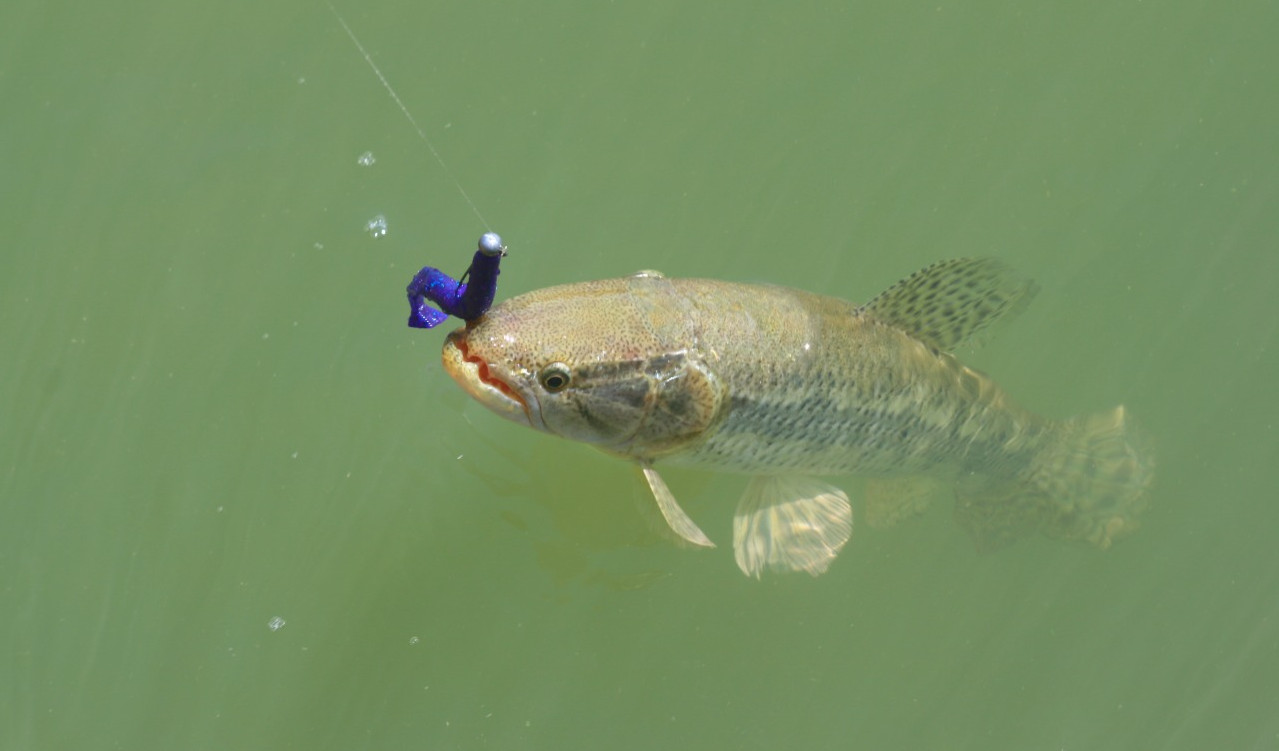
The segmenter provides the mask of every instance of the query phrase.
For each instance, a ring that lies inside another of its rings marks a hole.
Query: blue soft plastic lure
[[[469,322],[482,316],[492,304],[495,294],[500,261],[507,251],[498,234],[489,232],[482,235],[470,266],[460,279],[456,280],[436,268],[424,267],[415,276],[406,289],[411,312],[407,322],[410,327],[429,329],[441,324],[451,315]],[[426,305],[426,300],[436,304],[439,309]]]

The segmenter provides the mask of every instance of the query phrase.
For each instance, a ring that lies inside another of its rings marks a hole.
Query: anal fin
[[[852,511],[846,494],[838,488],[808,477],[784,475],[780,476],[756,476],[751,479],[740,501],[734,517],[734,546],[736,562],[745,575],[759,578],[765,569],[784,571],[804,571],[815,577],[826,571],[852,532]]]
[[[1010,482],[997,482],[974,478],[955,487],[955,519],[958,525],[968,533],[979,553],[992,553],[1043,529],[1053,518],[1053,504],[1048,497],[1035,492],[1026,483]]]
[[[900,477],[879,477],[866,479],[864,495],[865,520],[872,527],[885,528],[922,513],[928,508],[932,499],[947,489],[942,483],[930,477],[918,476]]]

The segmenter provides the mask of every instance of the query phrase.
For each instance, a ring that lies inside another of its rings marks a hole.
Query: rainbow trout
[[[1018,407],[990,378],[960,363],[950,352],[1029,303],[1035,284],[991,259],[960,259],[934,264],[912,275],[863,306],[788,288],[698,279],[670,279],[656,272],[542,289],[507,300],[448,336],[442,355],[447,372],[472,396],[500,416],[569,439],[585,442],[638,464],[667,523],[677,535],[698,546],[714,545],[681,508],[653,465],[677,463],[752,475],[732,522],[735,558],[744,573],[757,577],[766,569],[823,573],[852,533],[852,510],[845,492],[817,477],[846,474],[867,475],[866,515],[883,524],[917,512],[938,488],[953,488],[956,519],[982,549],[996,549],[1035,531],[1104,548],[1135,528],[1153,478],[1153,453],[1120,406],[1103,413],[1057,422]]]

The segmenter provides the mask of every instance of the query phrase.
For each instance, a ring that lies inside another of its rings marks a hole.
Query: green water
[[[775,3],[357,3],[339,8],[454,172],[442,171],[323,3],[40,3],[11,0],[0,11],[0,361],[0,749],[1279,749],[1279,588],[1274,280],[1279,279],[1279,6],[1269,2],[877,3],[785,10]],[[669,470],[670,486],[720,548],[709,552],[673,548],[646,526],[641,480],[618,461],[496,419],[452,385],[437,361],[443,334],[406,329],[403,285],[425,263],[460,273],[484,227],[459,193],[454,176],[510,245],[499,295],[652,267],[676,275],[777,282],[862,301],[921,265],[955,255],[996,254],[1036,277],[1044,289],[1029,311],[970,359],[1034,409],[1057,417],[1125,404],[1158,440],[1159,486],[1141,532],[1104,553],[1036,539],[981,557],[943,509],[885,531],[861,526],[828,575],[745,579],[725,545],[741,478]],[[375,240],[362,227],[381,213],[390,233]]]

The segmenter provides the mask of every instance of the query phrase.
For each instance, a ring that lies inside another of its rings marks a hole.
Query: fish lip
[[[445,370],[469,395],[494,412],[507,419],[536,428],[543,429],[538,411],[530,406],[536,404],[512,385],[512,381],[502,368],[494,365],[471,353],[466,341],[467,328],[452,331],[445,340],[442,355]]]

